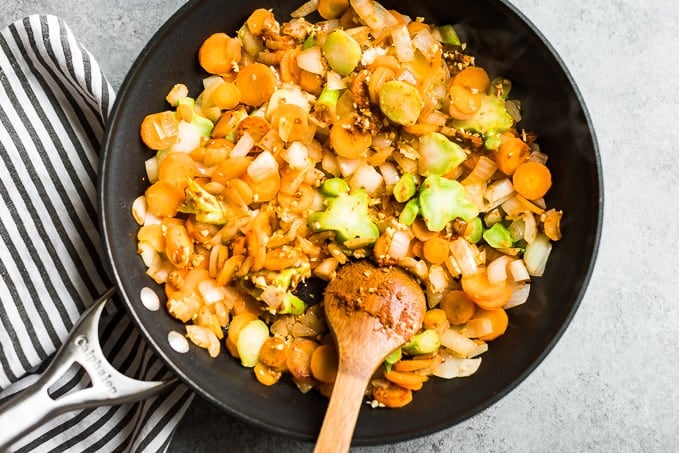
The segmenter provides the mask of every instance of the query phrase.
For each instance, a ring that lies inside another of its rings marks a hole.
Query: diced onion
[[[346,89],[347,85],[342,76],[333,70],[329,70],[326,74],[326,79],[327,83],[326,84],[327,88],[333,90],[337,90]]]
[[[478,271],[478,266],[476,260],[476,255],[475,250],[469,242],[463,238],[458,238],[450,242],[449,246],[451,255],[454,257],[463,276],[474,274]]]
[[[476,348],[476,343],[472,340],[466,337],[453,328],[449,328],[440,334],[440,341],[442,345],[461,357],[468,357]]]
[[[321,75],[325,75],[325,68],[323,64],[321,50],[319,46],[312,46],[299,52],[297,56],[297,63],[301,70],[305,70],[314,74]]]
[[[309,0],[303,4],[291,13],[291,17],[296,18],[304,17],[312,13],[316,10],[318,6],[319,0]]]
[[[516,285],[513,289],[511,297],[509,299],[503,307],[505,309],[509,309],[515,307],[524,303],[527,301],[530,291],[530,283],[524,283],[522,284]]]
[[[501,204],[502,210],[506,213],[508,217],[519,217],[525,209],[524,205],[518,199],[515,195],[511,196]]]
[[[299,142],[291,142],[287,148],[281,151],[281,156],[289,165],[292,169],[302,169],[306,168],[310,165],[308,149],[305,145]]]
[[[523,239],[529,244],[534,241],[538,232],[537,230],[537,226],[535,217],[533,213],[529,211],[525,212],[523,217],[524,219],[524,235]]]
[[[145,161],[145,168],[148,180],[150,184],[152,184],[158,181],[159,167],[159,163],[158,158],[155,156],[150,158]]]
[[[400,177],[399,173],[395,166],[391,162],[387,162],[379,166],[380,172],[384,180],[386,186],[389,187],[393,186],[399,181]]]
[[[132,213],[135,220],[140,226],[144,225],[147,212],[147,204],[145,196],[141,195],[135,199],[132,206]]]
[[[170,147],[170,151],[181,152],[190,152],[197,148],[200,144],[201,139],[201,135],[198,129],[192,124],[185,121],[180,121],[178,127],[178,133],[176,142]]]
[[[225,295],[221,287],[217,285],[216,281],[211,279],[207,279],[200,282],[197,289],[201,296],[204,302],[208,304],[213,304],[220,301],[224,301]]]
[[[246,131],[243,134],[234,147],[231,151],[230,157],[242,157],[247,155],[254,146],[255,142],[254,138]]]
[[[489,204],[489,209],[492,209],[500,205],[514,193],[514,188],[510,178],[503,178],[492,183],[487,186],[484,196]]]
[[[519,259],[514,259],[509,263],[508,268],[511,276],[514,282],[527,282],[530,280],[530,276],[523,260]]]
[[[368,194],[374,194],[383,185],[383,177],[372,165],[362,165],[354,172],[353,176],[349,182],[350,188],[355,189],[364,188]]]
[[[473,374],[479,369],[482,358],[460,358],[445,350],[441,352],[442,359],[438,366],[434,369],[433,374],[438,377],[445,379],[449,379],[469,376]]]
[[[510,261],[512,261],[512,258],[506,255],[502,255],[489,263],[487,267],[487,271],[488,281],[492,284],[497,284],[507,280],[507,268]]]
[[[395,47],[396,55],[399,61],[404,62],[411,62],[414,58],[414,53],[413,44],[407,28],[405,24],[402,24],[391,31],[392,40]]]
[[[345,178],[354,174],[358,168],[365,164],[365,159],[361,158],[349,159],[338,156],[336,157],[341,174]]]
[[[411,238],[407,233],[403,231],[395,231],[392,236],[388,253],[389,257],[396,260],[403,258],[407,255],[410,246]]]
[[[474,183],[480,181],[487,181],[494,174],[497,169],[497,166],[493,160],[485,156],[481,156],[478,160],[475,166],[470,174],[462,182],[463,185]]]
[[[256,183],[262,182],[273,175],[279,172],[278,164],[275,158],[270,151],[266,150],[260,153],[250,164],[247,169],[248,176]]]
[[[433,36],[428,29],[424,29],[415,34],[416,35],[412,38],[412,42],[415,48],[419,50],[427,59],[431,59],[435,57],[438,52],[439,52],[441,47],[439,42],[435,40]]]
[[[549,239],[542,233],[538,233],[534,241],[526,246],[526,248],[523,259],[524,259],[528,273],[532,276],[540,277],[544,274],[545,267],[552,250],[552,245]]]

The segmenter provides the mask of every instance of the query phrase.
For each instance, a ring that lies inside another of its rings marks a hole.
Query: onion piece
[[[395,166],[390,162],[386,162],[378,167],[381,174],[384,180],[386,186],[389,187],[393,186],[399,181],[400,177],[399,173]]]
[[[508,267],[511,277],[514,282],[521,283],[530,281],[530,276],[523,260],[519,259],[513,259],[508,265]]]
[[[297,63],[300,69],[322,76],[325,74],[325,67],[322,60],[321,48],[318,46],[312,46],[299,52],[297,56]]]
[[[148,180],[150,184],[152,184],[158,181],[159,167],[159,161],[157,157],[153,156],[145,161],[145,168]]]
[[[427,59],[431,59],[435,57],[441,51],[441,47],[440,43],[436,40],[428,29],[423,29],[415,34],[412,39],[412,43],[416,49],[420,51]]]
[[[413,44],[407,28],[405,24],[403,24],[391,30],[391,35],[398,60],[402,62],[411,62],[414,58],[414,53]]]
[[[492,285],[497,284],[503,282],[507,280],[507,269],[508,265],[513,259],[507,255],[503,255],[495,259],[490,262],[487,267],[487,274],[488,280]]]
[[[382,176],[372,165],[361,165],[354,173],[349,183],[350,187],[355,190],[356,189],[364,188],[368,194],[373,194],[377,192],[383,184],[384,181]]]
[[[275,174],[278,174],[279,170],[278,164],[275,158],[271,152],[267,150],[264,150],[251,162],[247,169],[247,174],[255,183],[259,183],[265,180]]]
[[[534,214],[529,211],[524,213],[523,217],[524,219],[524,234],[523,238],[528,244],[532,243],[535,239],[538,232],[536,220]]]
[[[488,185],[485,192],[484,197],[489,202],[489,209],[492,209],[500,205],[514,193],[514,188],[510,178],[503,178]]]
[[[539,277],[543,275],[548,259],[551,253],[552,247],[551,241],[542,233],[538,233],[534,241],[526,246],[526,249],[523,257],[528,273],[532,276]]]
[[[530,283],[524,283],[516,285],[513,289],[512,294],[503,307],[506,310],[515,307],[524,303],[527,301],[530,291]]]
[[[449,379],[469,376],[473,374],[479,369],[482,358],[460,358],[447,351],[443,350],[441,353],[442,359],[438,366],[433,370],[433,375],[445,379]]]
[[[316,10],[318,6],[319,0],[309,0],[303,4],[291,13],[291,17],[296,18],[304,17],[312,13]]]
[[[497,166],[493,160],[485,156],[481,156],[478,160],[475,166],[472,171],[462,182],[463,185],[474,184],[483,181],[483,182],[488,181],[495,172],[497,170]]]
[[[463,276],[474,274],[478,271],[478,266],[476,260],[476,250],[468,241],[463,238],[458,238],[450,242],[449,246],[451,255],[453,256],[458,265],[460,272]]]
[[[228,157],[241,157],[246,156],[255,145],[255,140],[246,130],[243,134],[234,147]]]
[[[389,248],[387,253],[390,258],[397,260],[406,257],[410,246],[411,238],[406,232],[402,231],[395,231],[392,235]]]

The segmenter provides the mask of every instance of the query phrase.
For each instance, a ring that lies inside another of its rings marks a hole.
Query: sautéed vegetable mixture
[[[450,379],[475,373],[490,342],[503,334],[508,326],[507,310],[526,301],[532,277],[542,276],[553,242],[560,239],[561,211],[546,207],[544,197],[552,183],[546,155],[540,151],[535,134],[519,129],[520,102],[510,99],[511,82],[476,65],[451,25],[436,25],[389,10],[373,0],[310,0],[281,23],[270,10],[255,9],[236,34],[214,33],[198,49],[198,61],[206,73],[201,93],[192,93],[180,82],[168,91],[168,110],[147,115],[140,126],[141,139],[155,154],[145,162],[150,187],[134,202],[133,213],[139,224],[138,249],[150,277],[165,288],[168,314],[186,324],[186,336],[213,357],[226,353],[252,369],[258,382],[271,386],[287,375],[303,393],[315,389],[329,396],[336,375],[337,355],[319,301],[302,300],[293,290],[311,276],[330,281],[338,268],[353,259],[369,259],[382,266],[399,266],[418,278],[429,306],[421,329],[410,342],[386,357],[368,388],[373,406],[404,407],[431,376]]]

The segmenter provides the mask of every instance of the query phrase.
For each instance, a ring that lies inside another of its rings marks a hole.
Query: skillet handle
[[[98,323],[105,304],[111,297],[114,291],[110,289],[93,304],[81,317],[45,372],[35,382],[0,406],[0,451],[5,451],[17,440],[32,429],[57,415],[72,410],[98,406],[122,404],[139,400],[157,394],[176,383],[176,379],[165,381],[141,381],[130,378],[119,372],[108,362],[101,349],[98,333]],[[49,393],[49,388],[63,376],[75,362],[88,373],[91,385],[84,389],[72,391],[55,399]]]

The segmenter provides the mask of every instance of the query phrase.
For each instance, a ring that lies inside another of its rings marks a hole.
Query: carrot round
[[[504,334],[508,326],[508,317],[506,311],[502,308],[491,309],[493,310],[478,309],[472,319],[489,319],[492,327],[492,332],[487,335],[479,336],[478,338],[485,341],[491,341]]]
[[[490,83],[490,79],[485,69],[477,66],[470,66],[457,73],[453,79],[453,85],[460,86],[473,91],[484,93],[488,90]]]
[[[338,368],[338,357],[334,345],[330,344],[323,344],[315,348],[311,356],[310,366],[312,374],[319,381],[326,383],[333,383],[336,379]]]
[[[240,69],[234,83],[239,88],[241,95],[241,102],[247,105],[257,107],[261,105],[269,99],[273,93],[276,85],[276,78],[272,70],[266,65],[259,63],[252,63]]]
[[[427,376],[413,372],[392,370],[384,373],[384,378],[395,384],[404,388],[417,391],[423,387],[423,383],[428,380]]]
[[[296,104],[285,103],[278,106],[272,113],[271,120],[272,125],[277,129],[280,137],[286,142],[300,141],[307,133],[309,128],[307,112]]]
[[[158,217],[172,217],[176,214],[179,207],[185,199],[183,188],[169,181],[159,180],[148,188],[145,193],[148,212]]]
[[[237,157],[230,157],[226,159],[217,167],[212,175],[212,181],[219,182],[217,183],[225,184],[230,180],[245,174],[252,160],[253,159],[243,156]]]
[[[325,19],[336,19],[340,18],[349,7],[349,0],[319,0],[317,8],[319,15]]]
[[[474,274],[463,276],[461,280],[463,291],[480,307],[484,309],[491,309],[501,307],[508,301],[511,296],[512,292],[510,285],[505,281],[494,284],[490,283],[487,276],[485,269]]]
[[[330,133],[330,142],[335,151],[339,156],[351,159],[357,158],[364,154],[372,142],[372,136],[368,133],[363,132],[357,125],[358,118],[357,115],[352,114],[344,117],[337,121],[332,127]]]
[[[164,159],[162,159],[159,165],[158,179],[174,183],[181,187],[186,187],[188,179],[194,177],[196,173],[196,168],[195,163],[189,154],[182,152],[169,152]]]
[[[156,150],[163,150],[168,148],[176,142],[178,133],[178,120],[174,113],[170,111],[165,111],[147,115],[142,122],[140,128],[140,136],[145,145],[151,149]]]
[[[212,102],[221,109],[231,109],[235,107],[240,103],[241,95],[239,88],[233,82],[224,82],[226,83],[221,83],[216,87],[212,93]]]
[[[242,45],[239,39],[230,37],[225,33],[216,33],[211,35],[204,41],[199,50],[198,55],[199,63],[203,69],[209,73],[214,74],[220,74],[232,72],[235,66],[241,58],[241,49]]]
[[[413,359],[401,360],[395,363],[392,367],[393,370],[403,372],[411,372],[415,371],[422,370],[433,367],[436,361],[432,358],[425,358],[423,359]]]
[[[476,308],[475,304],[467,295],[464,291],[457,290],[453,290],[444,295],[440,303],[440,307],[445,313],[451,325],[459,325],[463,324],[473,317]]]
[[[275,370],[280,371],[284,371],[286,368],[286,362],[290,349],[289,345],[280,337],[275,336],[267,339],[262,346],[259,353],[259,358],[262,363]]]
[[[448,326],[449,322],[446,311],[441,308],[436,308],[426,311],[423,321],[423,327],[426,329],[430,329],[437,330],[444,326]]]
[[[385,386],[375,386],[373,389],[373,398],[380,403],[387,407],[394,408],[402,407],[408,404],[412,401],[412,391],[408,389],[392,383],[391,382]]]
[[[448,92],[451,106],[452,106],[463,115],[471,115],[475,113],[480,109],[482,101],[482,94],[478,92],[474,92],[468,88],[461,85],[452,84],[450,87]],[[455,111],[449,111],[452,117]]]
[[[227,348],[234,357],[238,357],[238,353],[235,345],[237,344],[238,336],[243,327],[251,321],[257,319],[257,315],[249,312],[244,312],[234,316],[231,321],[228,327],[226,344],[227,342]],[[234,348],[230,347],[229,342]]]
[[[552,185],[551,174],[550,170],[543,163],[532,161],[528,161],[518,166],[513,175],[513,182],[515,190],[521,195],[530,200],[535,200],[544,196]]]
[[[446,239],[439,237],[435,237],[423,242],[423,253],[425,260],[433,264],[442,264],[448,256],[449,250],[448,242]]]
[[[294,378],[299,379],[303,379],[312,377],[311,366],[311,358],[314,350],[318,347],[317,343],[309,339],[303,338],[297,338],[290,344],[290,351],[286,359],[286,366]]]
[[[530,149],[527,144],[517,137],[512,137],[504,140],[498,150],[494,154],[494,159],[500,171],[509,176],[511,176],[521,164],[525,162],[529,155]]]

